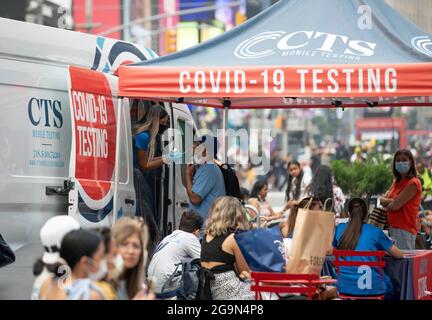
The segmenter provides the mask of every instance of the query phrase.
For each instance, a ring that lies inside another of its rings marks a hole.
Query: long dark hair
[[[368,212],[366,203],[363,199],[355,198],[350,201],[349,206],[350,219],[348,224],[340,240],[340,242],[337,248],[340,250],[355,250],[356,247],[360,239],[362,228]]]
[[[296,190],[294,194],[294,200],[295,200],[299,199],[301,191],[301,185],[303,177],[303,171],[299,162],[295,160],[288,162],[288,170],[291,165],[295,165],[295,166],[299,167],[300,171],[298,178],[297,176],[296,186]],[[291,187],[292,189],[292,183],[293,177],[289,173],[288,184],[286,191],[286,199],[287,201],[291,200],[290,197]]]
[[[305,208],[309,201],[310,201],[311,197],[307,197],[307,198],[302,199],[298,205],[294,205],[290,212],[287,223],[288,223],[288,234],[287,232],[288,237],[292,237],[294,230],[298,212],[298,209],[303,208]],[[311,208],[315,203],[321,201],[317,198],[312,198]]]
[[[79,262],[82,257],[91,257],[95,254],[103,240],[101,235],[96,232],[92,230],[78,229],[79,230],[74,230],[65,235],[61,243],[60,252],[60,257],[63,258],[68,265],[72,270]]]
[[[328,198],[333,199],[333,188],[332,171],[327,165],[322,165],[318,167],[316,172],[310,184],[307,188],[308,192],[315,197],[320,199],[323,204]]]
[[[259,193],[263,188],[263,187],[267,185],[267,181],[264,179],[259,179],[261,180],[257,180],[253,186],[251,193],[251,198],[257,198],[259,199],[258,195]]]
[[[393,174],[397,182],[401,181],[402,177],[400,173],[396,170],[396,158],[401,155],[408,157],[410,161],[411,166],[410,169],[407,174],[407,178],[413,178],[417,176],[417,171],[414,157],[410,150],[406,149],[399,149],[401,150],[397,150],[394,156],[392,164],[392,168]]]

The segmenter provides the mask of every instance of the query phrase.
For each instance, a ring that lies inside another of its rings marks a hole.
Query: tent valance
[[[121,67],[119,71],[119,92],[120,96],[154,99],[215,107],[244,108],[338,107],[393,106],[423,106],[432,105],[432,37],[419,29],[396,12],[382,0],[283,0],[249,21],[217,38],[189,49],[158,59]]]

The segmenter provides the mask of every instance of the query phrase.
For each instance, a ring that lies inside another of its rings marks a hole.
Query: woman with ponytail
[[[399,259],[403,257],[402,252],[398,249],[381,229],[375,226],[364,223],[368,212],[366,202],[362,199],[358,198],[354,198],[350,201],[348,209],[350,218],[348,223],[339,224],[336,229],[333,243],[333,247],[338,250],[377,251],[385,251],[393,257]],[[389,277],[384,273],[382,279],[382,287],[380,284],[380,276],[378,268],[372,268],[371,272],[363,271],[355,267],[340,267],[340,292],[348,295],[367,296],[379,295],[384,294],[387,300],[391,298],[394,290],[393,285]],[[376,261],[377,257],[346,257],[347,260],[358,261]],[[369,273],[371,276],[371,282],[366,277]],[[370,282],[370,286],[366,285]]]

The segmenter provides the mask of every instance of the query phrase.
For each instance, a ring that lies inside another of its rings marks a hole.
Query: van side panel
[[[0,232],[13,244],[19,246],[26,242],[32,230],[39,230],[41,225],[51,216],[55,214],[67,214],[67,196],[46,196],[46,186],[62,186],[68,175],[71,137],[70,114],[67,87],[66,69],[61,67],[44,65],[0,58],[1,71],[0,76],[0,94],[1,100],[0,111]],[[28,231],[23,233],[23,229]]]

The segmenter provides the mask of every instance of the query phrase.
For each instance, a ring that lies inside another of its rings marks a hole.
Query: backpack
[[[162,294],[164,293],[164,289],[167,285],[173,281],[173,279],[180,276],[180,284],[176,291],[177,299],[180,300],[194,300],[197,293],[199,280],[198,279],[198,273],[201,268],[200,259],[198,258],[196,259],[185,259],[176,265],[176,268],[169,278],[164,284],[162,288]]]
[[[228,196],[239,198],[237,199],[242,200],[242,196],[241,195],[239,182],[234,169],[228,164],[223,164],[219,165],[218,163],[215,163],[220,169],[223,175],[225,188],[227,197]]]
[[[12,263],[15,261],[15,255],[13,251],[6,242],[0,234],[0,268]]]

